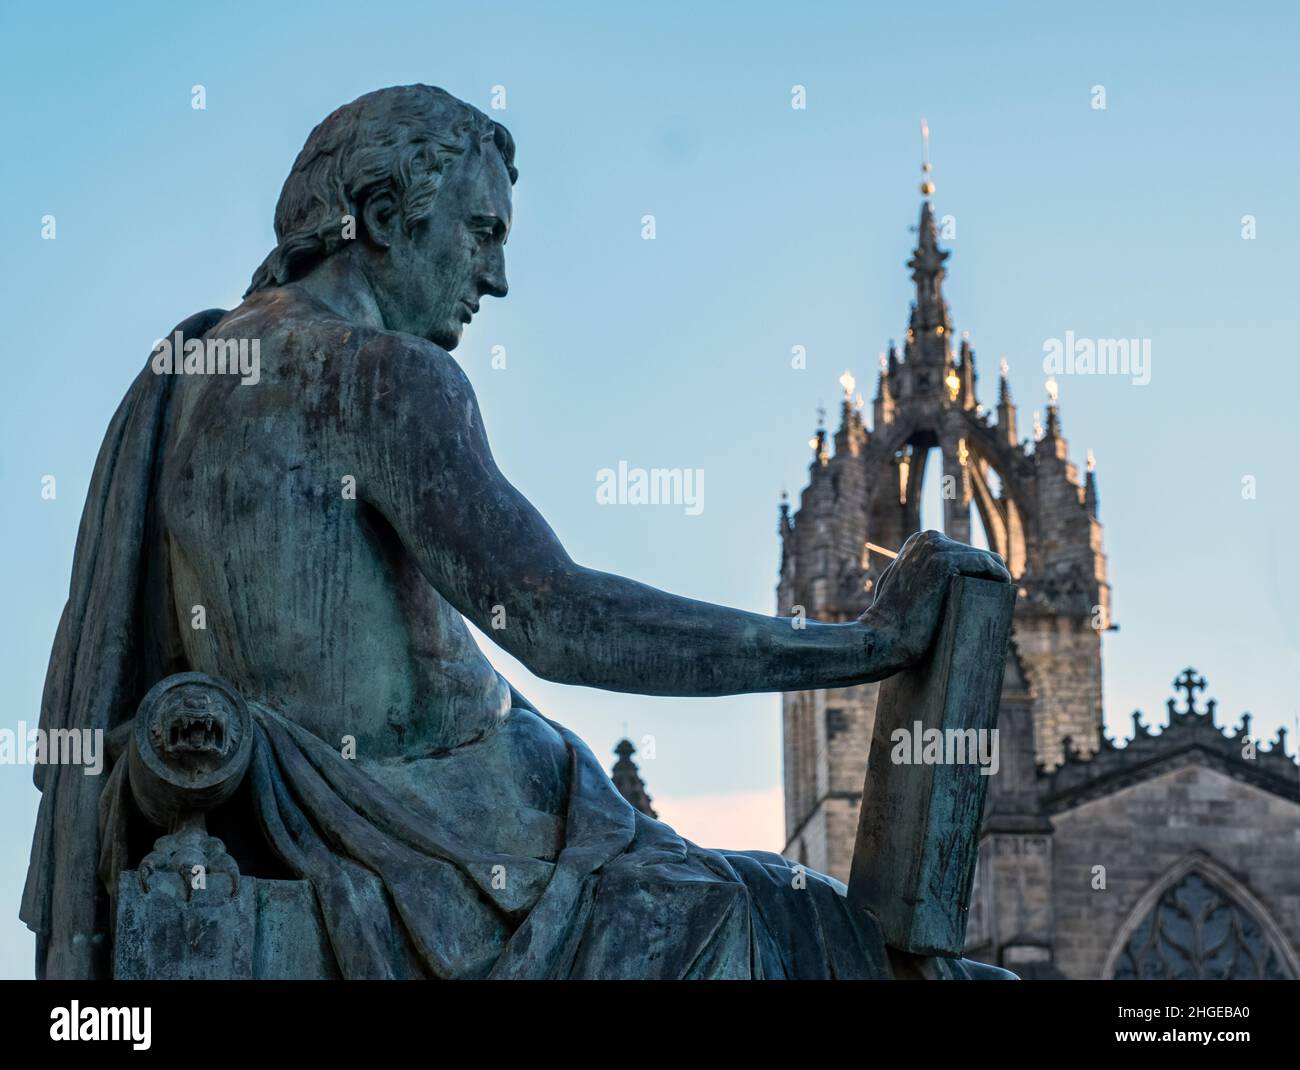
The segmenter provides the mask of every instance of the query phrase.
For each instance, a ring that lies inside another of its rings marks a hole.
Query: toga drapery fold
[[[173,377],[155,374],[147,363],[115,412],[97,456],[76,540],[69,596],[58,625],[42,697],[40,729],[95,729],[107,734],[133,717],[139,700],[170,668],[162,664],[162,644],[149,642],[154,632],[146,611],[146,577],[157,562],[147,560],[158,457]],[[107,896],[97,877],[100,799],[105,777],[87,776],[75,765],[36,766],[34,779],[42,794],[19,917],[37,934],[36,976],[77,979],[109,976],[109,924]],[[174,328],[188,338],[201,336],[223,318],[223,310],[210,310],[194,315]]]

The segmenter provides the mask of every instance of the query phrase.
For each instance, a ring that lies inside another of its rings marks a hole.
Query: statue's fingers
[[[968,552],[952,554],[951,560],[957,572],[963,575],[987,578],[1005,582],[1011,582],[1010,573],[998,557],[990,553],[972,550]]]

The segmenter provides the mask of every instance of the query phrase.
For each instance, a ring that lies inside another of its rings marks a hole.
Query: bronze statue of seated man
[[[700,696],[842,687],[883,678],[918,660],[932,639],[948,580],[958,574],[1010,581],[999,558],[932,534],[912,538],[859,621],[791,627],[792,622],[695,601],[575,564],[540,514],[497,470],[470,382],[450,354],[484,296],[505,297],[515,146],[506,129],[443,91],[418,84],[371,93],[333,113],[313,131],[286,181],[275,212],[277,242],[237,309],[202,313],[179,325],[174,365],[146,365],[114,418],[99,457],[79,536],[70,597],[51,658],[42,724],[122,730],[148,689],[174,673],[197,672],[227,683],[251,710],[248,775],[210,816],[242,831],[222,840],[245,875],[290,877],[311,884],[341,977],[889,977],[891,959],[871,914],[849,908],[841,884],[768,853],[703,850],[627,804],[580,739],[530,706],[478,651],[466,618],[545,680],[648,695]],[[161,828],[128,793],[133,762],[119,761],[107,783],[48,767],[22,916],[38,934],[38,972],[51,978],[105,975],[110,953],[116,875],[138,866]],[[176,738],[154,740],[194,763],[233,746],[193,694],[167,713]],[[174,374],[209,341],[256,341],[258,375]],[[929,975],[1003,974],[952,959]]]

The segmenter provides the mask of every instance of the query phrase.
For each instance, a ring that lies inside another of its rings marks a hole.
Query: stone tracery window
[[[1115,964],[1114,979],[1140,979],[1191,980],[1206,979],[1283,979],[1288,975],[1279,956],[1256,920],[1236,901],[1201,874],[1193,870],[1165,890],[1153,908],[1133,932]]]

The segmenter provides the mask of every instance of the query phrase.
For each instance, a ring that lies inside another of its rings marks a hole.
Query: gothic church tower
[[[916,292],[901,353],[892,343],[881,362],[869,429],[847,372],[838,430],[831,437],[822,425],[813,437],[809,480],[794,511],[782,500],[779,527],[782,546],[777,613],[830,621],[854,620],[871,602],[873,585],[907,536],[921,527],[921,496],[928,464],[940,465],[945,534],[970,543],[973,507],[991,548],[1003,556],[1020,587],[1001,708],[1002,748],[1049,769],[1061,763],[1067,736],[1080,753],[1096,746],[1101,724],[1101,631],[1110,626],[1110,598],[1091,460],[1084,477],[1070,460],[1052,381],[1046,423],[1031,439],[1018,439],[1016,415],[1003,363],[995,412],[987,410],[977,399],[976,355],[965,335],[958,343],[942,288],[949,252],[939,247],[927,161],[916,247],[908,263]],[[875,712],[877,684],[788,694],[782,698],[787,856],[847,881]]]

